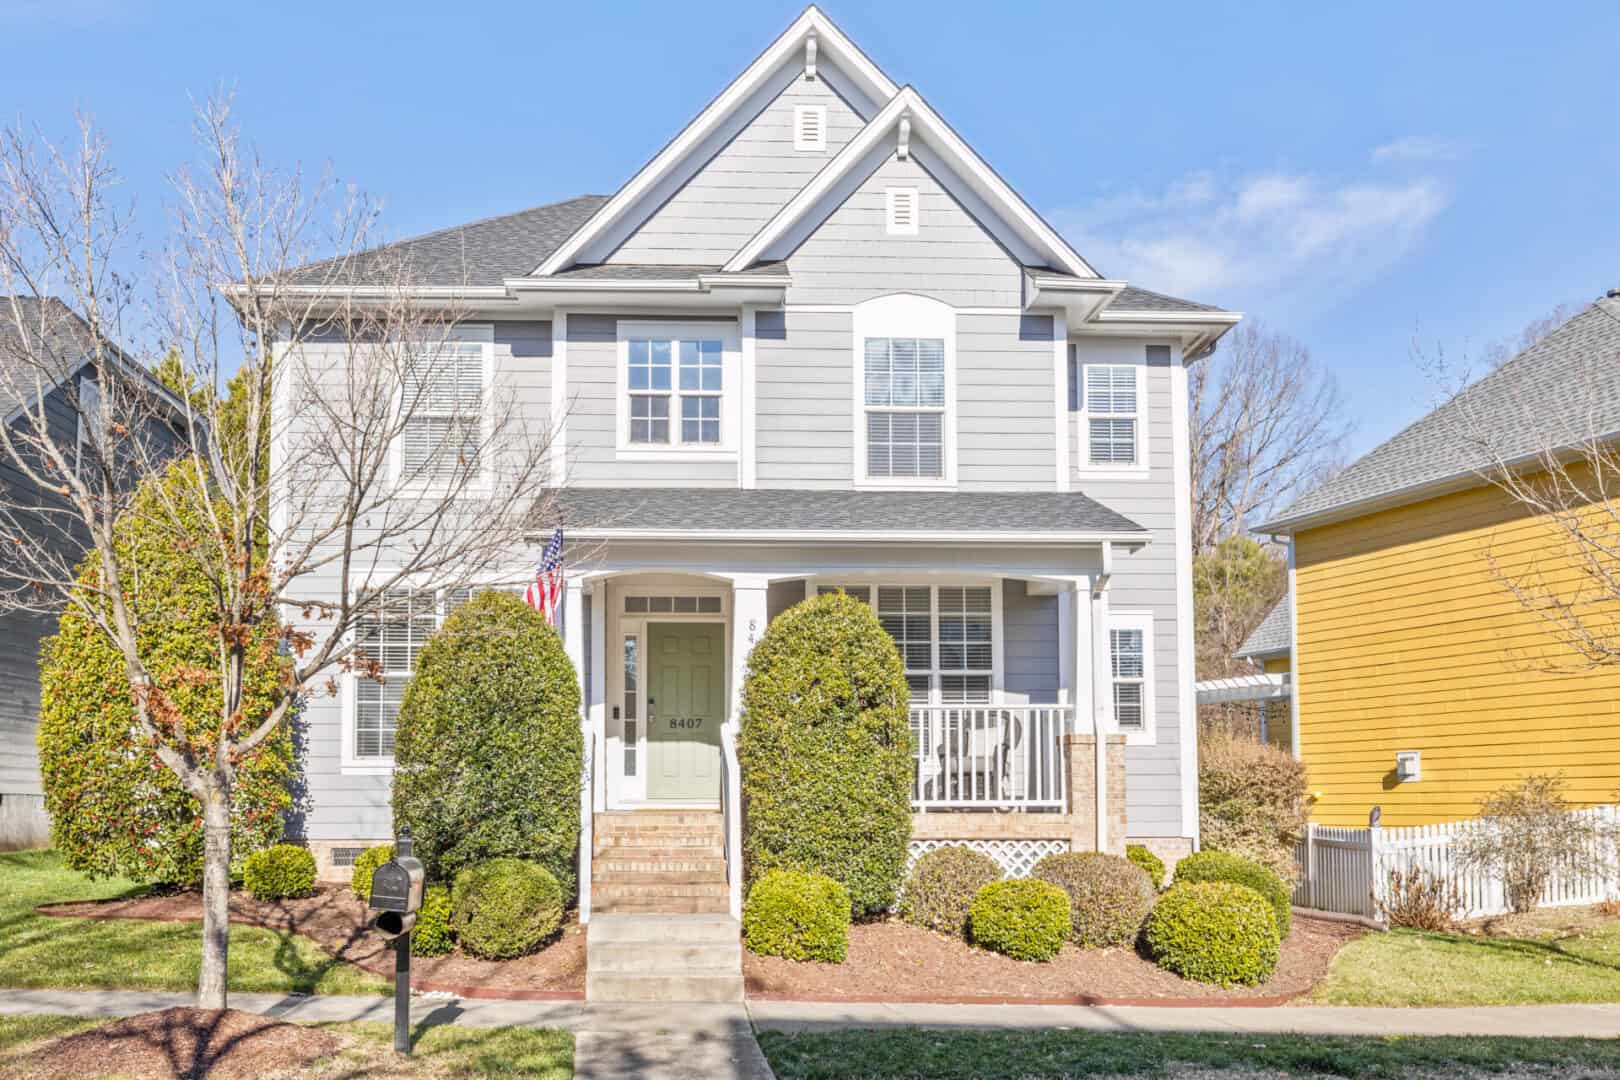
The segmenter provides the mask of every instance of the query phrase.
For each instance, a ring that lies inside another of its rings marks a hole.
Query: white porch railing
[[[1065,809],[1068,776],[1061,737],[1073,731],[1073,707],[1058,705],[915,705],[911,707],[911,723],[915,746],[913,806],[916,810],[997,808],[1043,810]]]

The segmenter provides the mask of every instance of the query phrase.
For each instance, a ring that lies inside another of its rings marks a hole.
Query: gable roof
[[[926,145],[968,187],[966,192],[951,192],[961,201],[979,200],[1010,227],[1028,250],[1019,257],[1023,265],[1049,265],[1078,278],[1099,279],[1100,275],[952,129],[913,87],[907,86],[899,90],[852,140],[847,143],[812,180],[791,199],[724,266],[730,271],[742,270],[772,251],[772,245],[782,241],[799,221],[838,192],[838,184],[860,167],[889,134],[898,130],[902,122],[909,121],[913,140],[909,153],[918,154]],[[926,158],[918,156],[927,168]]]
[[[1290,653],[1292,641],[1292,610],[1290,597],[1286,593],[1243,642],[1235,653],[1236,658],[1265,658]]]
[[[1256,531],[1280,533],[1355,516],[1481,482],[1479,473],[1501,463],[1529,459],[1547,447],[1571,447],[1592,436],[1620,435],[1620,294],[1619,290],[1595,303],[1494,371],[1348,466],[1328,481],[1302,496],[1275,518],[1257,527]],[[1487,447],[1464,437],[1464,432],[1488,430],[1491,444]]]
[[[535,275],[550,275],[580,260],[583,252],[660,183],[671,177],[684,160],[719,130],[737,108],[748,99],[814,38],[817,57],[825,53],[865,96],[878,103],[894,96],[897,86],[818,7],[811,5],[671,141],[592,214],[568,240],[528,269]]]
[[[1225,308],[1179,298],[1130,285],[1126,285],[1105,309],[1110,312],[1147,312],[1192,313],[1202,312],[1225,313]]]

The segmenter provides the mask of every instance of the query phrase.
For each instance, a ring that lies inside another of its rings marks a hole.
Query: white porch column
[[[736,738],[740,728],[741,694],[751,650],[764,631],[768,618],[768,577],[764,575],[737,575],[732,578],[733,587],[731,653],[730,703],[722,740],[726,761],[726,791],[724,796],[727,813],[725,838],[729,881],[729,901],[731,916],[740,919],[743,899],[740,768],[736,752]]]
[[[591,646],[588,677],[591,690],[589,695],[588,722],[598,745],[604,748],[605,758],[607,705],[605,700],[607,652],[606,642],[607,606],[607,590],[605,581],[597,580],[589,586],[592,599],[589,630]],[[606,812],[606,789],[608,768],[604,759],[600,768],[594,768],[591,773],[594,812]]]
[[[1096,588],[1084,593],[1090,600],[1091,641],[1093,653],[1091,686],[1093,719],[1092,728],[1095,738],[1096,851],[1103,852],[1109,851],[1108,786],[1108,759],[1107,738],[1113,731],[1113,688],[1111,646],[1108,624],[1109,604],[1106,576],[1102,576]]]
[[[591,863],[593,847],[592,826],[594,780],[596,769],[594,728],[589,710],[581,708],[581,728],[583,748],[580,806],[581,819],[579,859],[578,912],[581,924],[589,922],[591,906]],[[579,680],[582,700],[586,693],[589,676],[584,667],[584,645],[589,628],[584,626],[583,599],[584,579],[570,576],[565,583],[563,617],[563,634],[565,650]]]

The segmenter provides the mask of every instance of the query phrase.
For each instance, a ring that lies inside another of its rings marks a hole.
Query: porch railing
[[[1038,810],[1064,810],[1068,778],[1061,737],[1073,731],[1074,708],[1062,705],[913,705],[910,712],[915,751],[915,768],[912,798],[915,810],[996,808]]]

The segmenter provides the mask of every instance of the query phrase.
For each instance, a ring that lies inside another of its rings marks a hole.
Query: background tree
[[[195,122],[200,163],[173,174],[174,202],[162,251],[134,252],[128,213],[110,199],[119,179],[101,139],[87,121],[70,150],[15,128],[0,139],[0,293],[62,298],[85,319],[87,339],[66,349],[38,305],[0,304],[15,355],[0,369],[0,394],[21,404],[13,423],[0,428],[0,456],[42,496],[0,492],[0,610],[78,613],[119,655],[137,738],[199,803],[204,835],[203,930],[198,1005],[225,1008],[231,817],[245,759],[284,730],[300,700],[335,692],[340,673],[375,674],[378,660],[357,645],[357,631],[395,589],[445,590],[527,573],[531,523],[548,513],[550,427],[525,416],[503,377],[476,402],[480,424],[423,425],[439,371],[453,361],[461,309],[450,299],[423,300],[408,265],[370,241],[376,217],[368,203],[342,184],[271,168],[243,147],[225,99],[203,104]],[[170,535],[208,587],[197,595],[216,655],[217,723],[175,722],[200,674],[167,671],[151,652],[134,564],[116,540],[140,480],[170,467],[174,481],[136,511],[146,528]],[[157,339],[152,357],[173,353],[179,386],[203,389],[200,399],[170,394],[114,342],[143,310]],[[253,641],[284,611],[291,617],[278,633],[289,662],[263,707],[248,704]],[[52,419],[39,389],[66,385],[83,437]],[[80,400],[68,375],[87,362],[101,391],[94,401]],[[422,454],[396,460],[395,449],[407,432],[428,431]],[[96,572],[81,582],[75,566],[87,549]],[[118,276],[128,266],[157,269],[136,283]],[[349,290],[363,269],[366,289]]]
[[[1197,676],[1201,679],[1216,678],[1235,673],[1241,665],[1233,654],[1287,590],[1286,565],[1280,554],[1249,536],[1230,536],[1194,558],[1193,571]]]

